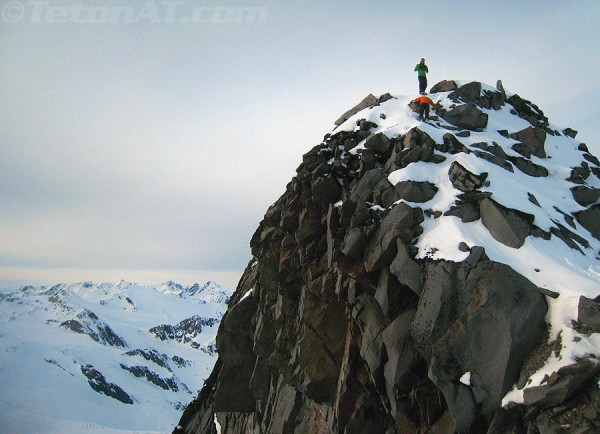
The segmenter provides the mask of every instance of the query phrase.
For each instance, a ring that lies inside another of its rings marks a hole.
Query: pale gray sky
[[[414,94],[418,84],[413,68],[421,57],[428,59],[430,85],[444,79],[477,80],[493,85],[501,78],[506,89],[538,104],[554,124],[579,130],[578,139],[586,142],[597,156],[600,149],[595,133],[600,115],[599,2],[594,0],[554,1],[263,1],[145,1],[32,1],[3,1],[0,11],[0,286],[123,279],[154,284],[170,279],[185,283],[213,280],[233,288],[250,258],[249,240],[269,205],[283,193],[304,153],[320,142],[338,116],[370,93]]]

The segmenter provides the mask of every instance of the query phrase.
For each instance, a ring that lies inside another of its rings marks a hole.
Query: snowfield
[[[194,399],[216,360],[215,335],[231,292],[213,282],[186,287],[170,282],[154,286],[145,286],[122,281],[118,284],[106,283],[61,284],[50,288],[23,287],[14,292],[0,294],[0,433],[139,433],[170,432],[187,404]]]

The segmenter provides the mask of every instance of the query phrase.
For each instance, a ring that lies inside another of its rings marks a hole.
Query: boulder
[[[450,166],[448,174],[453,187],[463,192],[471,192],[481,187],[487,178],[487,173],[483,173],[479,175],[475,175],[459,163],[455,161]]]
[[[600,189],[596,188],[592,188],[584,186],[577,186],[570,189],[576,202],[583,206],[587,206],[592,204],[597,201],[600,197]]]
[[[513,106],[516,113],[522,118],[528,121],[533,127],[544,127],[548,125],[548,118],[544,116],[544,113],[534,104],[529,101],[522,98],[516,94],[512,94],[506,101]]]
[[[457,85],[455,81],[450,80],[450,81],[446,80],[442,80],[444,81],[439,82],[430,88],[430,93],[446,92],[455,90],[457,89]]]
[[[456,101],[460,100],[464,102],[476,102],[480,98],[481,94],[482,86],[480,82],[471,82],[461,86],[456,90],[449,94],[449,98]]]
[[[519,131],[510,135],[510,137],[522,143],[529,148],[531,154],[540,158],[546,158],[546,154],[545,152],[544,145],[546,138],[546,133],[543,129],[536,127],[529,127]]]
[[[481,219],[484,226],[489,230],[491,235],[498,241],[510,247],[517,248],[521,247],[531,231],[531,226],[534,220],[534,216],[520,211],[504,207],[490,198],[486,198],[481,201],[480,206]]]
[[[391,187],[387,179],[387,174],[380,168],[375,168],[366,172],[353,189],[350,195],[350,200],[357,203],[362,202],[374,202],[374,195],[381,194],[383,190]]]
[[[415,127],[401,137],[399,145],[395,147],[391,157],[386,166],[386,170],[390,173],[395,170],[405,167],[414,162],[421,161],[430,161],[434,154],[436,144],[428,134]]]
[[[434,197],[438,190],[436,186],[429,182],[406,181],[402,181],[393,186],[399,199],[403,199],[407,201],[420,203],[429,201]]]
[[[442,118],[451,124],[464,129],[473,130],[477,130],[485,128],[488,122],[488,115],[472,104],[463,104],[455,107],[448,111],[440,110],[438,112]]]
[[[370,136],[366,139],[365,146],[366,148],[371,150],[377,154],[382,155],[388,153],[391,149],[393,145],[391,141],[385,134],[381,133],[377,133]]]
[[[456,263],[443,261],[427,263],[423,290],[411,329],[411,334],[419,351],[429,362],[429,376],[443,393],[449,408],[455,418],[458,432],[475,432],[477,424],[483,419],[489,423],[504,396],[517,380],[524,359],[541,337],[545,326],[544,320],[547,310],[546,300],[534,284],[506,265],[484,259],[476,264]],[[464,385],[460,380],[466,372],[470,373],[470,382]]]
[[[440,145],[439,148],[442,152],[448,152],[454,154],[461,152],[469,153],[468,149],[451,133],[446,133],[443,137],[443,145]]]
[[[579,300],[578,309],[578,323],[588,330],[594,333],[600,333],[600,302],[597,298],[596,300],[581,296]]]

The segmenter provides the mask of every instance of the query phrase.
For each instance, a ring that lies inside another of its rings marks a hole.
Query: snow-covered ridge
[[[170,430],[184,405],[191,401],[216,361],[215,335],[232,291],[211,282],[186,286],[169,281],[160,285],[143,285],[122,281],[118,283],[97,283],[87,282],[37,287],[26,286],[0,295],[0,385],[1,394],[0,432],[153,432]]]
[[[582,296],[593,299],[600,295],[600,241],[597,233],[592,233],[576,217],[579,212],[599,208],[600,179],[597,159],[588,152],[586,145],[575,139],[576,131],[547,122],[540,110],[527,100],[524,104],[533,112],[533,119],[518,113],[510,103],[503,103],[493,108],[475,107],[487,116],[485,128],[458,128],[443,117],[458,106],[475,105],[472,100],[453,97],[454,90],[433,92],[429,95],[442,111],[427,122],[421,122],[409,105],[417,95],[389,95],[353,114],[335,128],[332,135],[344,132],[356,133],[370,126],[369,136],[345,150],[355,155],[374,148],[367,143],[380,133],[392,142],[416,128],[425,133],[437,144],[446,144],[450,133],[464,148],[459,152],[437,150],[438,160],[414,161],[390,173],[387,180],[394,186],[404,182],[427,183],[436,187],[435,194],[428,200],[415,202],[402,198],[393,204],[403,203],[429,211],[422,225],[423,231],[415,245],[418,249],[417,258],[443,259],[459,262],[468,258],[472,246],[485,246],[485,252],[490,259],[506,264],[555,297],[547,297],[549,308],[546,320],[551,326],[551,339],[560,339],[563,347],[531,378],[530,385],[540,384],[543,378],[559,368],[586,357],[600,358],[600,333],[581,333],[572,326],[578,317],[578,302]],[[533,230],[517,249],[499,241],[479,217],[470,221],[454,211],[460,206],[463,192],[458,189],[448,174],[458,165],[485,181],[477,190],[490,196],[498,205],[530,217]],[[523,149],[523,141],[518,132],[542,131],[541,150]],[[514,95],[501,88],[479,83],[480,93],[476,98],[503,93],[504,101]],[[523,401],[522,391],[515,388],[505,401]],[[589,192],[593,198],[586,202],[577,199],[574,190]],[[457,88],[475,83],[455,81]]]

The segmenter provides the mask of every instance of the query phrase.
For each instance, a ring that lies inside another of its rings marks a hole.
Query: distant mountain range
[[[218,326],[232,292],[210,281],[203,285],[184,286],[173,282],[150,286],[122,281],[118,283],[91,283],[61,284],[50,287],[22,287],[15,291],[0,293],[0,433],[77,433],[170,432],[182,409],[193,399],[211,370],[216,358],[215,338]]]

